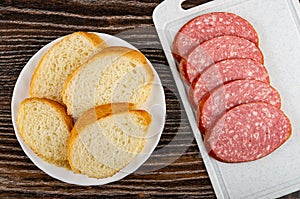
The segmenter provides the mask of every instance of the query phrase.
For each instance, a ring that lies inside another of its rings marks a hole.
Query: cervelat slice
[[[172,52],[175,58],[178,62],[189,52],[195,47],[200,44],[212,38],[225,35],[229,35],[242,37],[258,45],[258,36],[255,30],[249,22],[241,17],[236,15],[232,13],[222,12],[214,12],[199,16],[191,20],[184,25],[179,31],[175,37],[172,46]]]
[[[190,83],[196,78],[198,74],[203,72],[207,67],[217,62],[228,59],[244,58],[248,58],[263,64],[263,55],[259,48],[253,43],[243,38],[234,36],[220,36],[207,41],[198,46],[192,51],[188,55],[186,59],[182,59],[180,63],[180,72],[183,77]]]
[[[208,131],[204,139],[205,144],[210,155],[218,160],[226,162],[244,162],[256,160],[269,154],[279,147],[290,137],[292,130],[291,124],[288,118],[281,110],[274,106],[266,103],[249,103],[234,107],[224,114],[218,121],[211,130]]]
[[[222,61],[215,64],[206,69],[203,73],[198,75],[194,80],[191,85],[189,92],[190,99],[194,107],[197,107],[202,98],[209,92],[218,86],[219,86],[230,81],[242,79],[250,79],[259,80],[268,83],[270,83],[269,75],[264,65],[256,61],[249,59],[229,59]]]
[[[205,133],[205,131],[212,127],[212,126],[221,115],[229,109],[238,105],[247,103],[256,102],[263,102],[268,103],[275,106],[275,107],[280,108],[281,104],[281,100],[278,91],[274,89],[271,85],[260,81],[254,80],[237,80],[225,84],[216,88],[209,94],[203,98],[198,107],[199,124],[199,128],[202,133]]]

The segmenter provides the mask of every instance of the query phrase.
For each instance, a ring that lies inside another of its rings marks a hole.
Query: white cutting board
[[[191,126],[216,194],[218,198],[273,198],[282,196],[295,191],[300,190],[300,8],[298,0],[217,0],[186,10],[181,9],[181,3],[185,0],[164,0],[155,10],[153,14],[153,19],[165,53],[190,122]],[[187,86],[181,79],[172,56],[170,48],[175,35],[182,25],[191,19],[199,15],[216,11],[223,11],[235,13],[249,21],[254,27],[259,35],[260,43],[259,45],[264,55],[266,67],[270,75],[271,85],[277,89],[281,95],[282,101],[282,109],[288,116],[292,122],[293,132],[291,137],[287,142],[274,152],[266,157],[253,162],[243,163],[223,163],[215,160],[209,157],[203,143],[201,135],[198,129],[193,110],[189,103],[187,96]]]

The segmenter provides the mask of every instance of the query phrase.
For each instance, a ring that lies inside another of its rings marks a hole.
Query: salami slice
[[[290,137],[292,129],[291,124],[288,118],[281,110],[274,106],[266,103],[249,103],[234,107],[224,114],[218,121],[211,130],[208,131],[204,139],[205,144],[210,155],[219,160],[226,162],[244,162],[256,160],[269,154],[278,148]]]
[[[238,37],[234,36],[220,36],[207,41],[198,46],[190,53],[188,55],[186,59],[182,59],[180,63],[180,72],[183,77],[190,83],[196,78],[198,74],[203,72],[207,67],[217,62],[228,59],[244,58],[248,58],[263,64],[263,57],[262,53],[258,47],[253,43],[243,38]]]
[[[172,45],[172,51],[175,58],[178,62],[189,52],[195,47],[200,44],[206,41],[215,37],[227,35],[242,37],[258,45],[258,36],[255,30],[249,22],[241,17],[231,13],[221,12],[213,12],[215,13],[210,13],[199,16],[191,20],[182,27],[176,35]]]
[[[217,63],[211,66],[206,70],[202,74],[195,78],[191,85],[189,92],[190,99],[194,107],[197,107],[202,98],[209,92],[218,86],[219,86],[230,81],[244,79],[250,79],[259,80],[270,84],[269,76],[265,66],[260,63],[250,59],[229,59]]]
[[[278,91],[274,89],[271,85],[260,81],[254,80],[237,80],[225,84],[219,87],[218,87],[209,94],[203,98],[199,105],[198,109],[199,123],[199,130],[203,133],[213,125],[217,119],[229,109],[238,105],[246,103],[257,102],[263,102],[268,103],[275,106],[275,107],[280,108],[281,104],[281,100]]]

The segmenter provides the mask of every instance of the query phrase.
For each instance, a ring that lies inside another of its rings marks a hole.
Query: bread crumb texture
[[[54,100],[61,103],[62,101],[62,96],[61,94],[64,83],[69,75],[78,67],[86,61],[88,57],[89,57],[97,51],[101,50],[108,46],[101,38],[96,35],[92,33],[80,32],[76,32],[66,36],[57,43],[50,48],[43,56],[38,65],[34,73],[31,81],[30,92],[30,96],[33,97],[46,98]]]
[[[71,133],[68,145],[68,158],[73,171],[96,178],[102,178],[111,176],[125,167],[139,154],[142,150],[146,142],[146,138],[151,121],[151,115],[147,112],[143,110],[120,110],[119,112],[105,111],[107,106],[111,106],[114,104],[106,104],[90,110],[78,119]],[[123,103],[122,105],[126,107],[126,103]]]
[[[69,137],[71,130],[73,126],[73,119],[67,115],[63,106],[58,103],[51,100],[45,99],[33,98],[29,98],[24,100],[20,105],[18,112],[17,120],[18,130],[21,136],[26,143],[38,156],[42,158],[46,161],[55,165],[60,166],[69,167],[67,159],[67,141]]]
[[[92,57],[84,64],[70,75],[63,89],[63,101],[66,105],[68,110],[68,114],[72,115],[74,118],[78,118],[85,111],[93,107],[109,103],[122,102],[127,102],[134,103],[138,107],[145,103],[151,91],[154,74],[146,59],[143,54],[135,50],[123,47],[108,47]]]

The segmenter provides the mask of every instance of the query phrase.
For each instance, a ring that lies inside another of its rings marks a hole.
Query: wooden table
[[[0,0],[0,7],[0,102],[0,198],[10,197],[15,198],[19,197],[30,198],[49,198],[68,197],[85,198],[89,197],[96,198],[100,197],[107,198],[137,198],[141,197],[150,198],[216,198],[215,194],[196,144],[183,108],[173,79],[154,27],[152,20],[153,9],[162,1],[158,0],[134,0],[130,1],[116,0],[105,1],[85,0],[68,1],[58,0]],[[160,141],[154,153],[150,158],[139,170],[120,181],[102,186],[90,186],[86,187],[67,184],[52,178],[37,168],[23,152],[15,136],[11,119],[10,105],[14,86],[19,74],[29,59],[42,47],[56,38],[79,30],[100,32],[115,35],[128,41],[139,48],[153,64],[161,79],[165,92],[167,107],[167,116],[164,130]],[[184,7],[188,7],[207,2],[207,0],[185,2]],[[300,198],[300,192],[297,192],[282,198]]]

